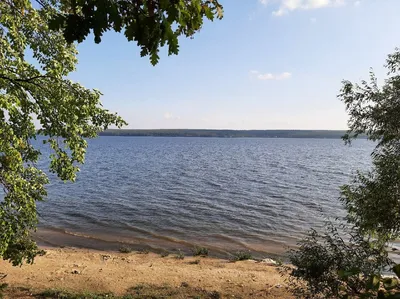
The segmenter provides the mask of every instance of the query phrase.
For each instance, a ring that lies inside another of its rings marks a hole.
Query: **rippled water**
[[[338,199],[339,191],[338,186],[349,181],[350,176],[356,169],[368,169],[373,144],[365,140],[356,141],[352,147],[344,146],[342,140],[316,139],[245,139],[136,137],[101,137],[90,141],[86,162],[74,184],[52,180],[47,201],[39,204],[41,227],[37,238],[47,244],[70,245],[109,249],[116,249],[123,243],[158,249],[189,249],[195,244],[207,246],[216,254],[242,249],[248,249],[260,254],[284,252],[286,246],[293,246],[308,228],[322,226],[326,217],[342,216],[342,211]],[[43,161],[41,166],[45,166],[47,162]]]

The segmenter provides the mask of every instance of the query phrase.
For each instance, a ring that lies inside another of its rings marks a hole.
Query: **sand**
[[[0,261],[0,272],[8,275],[3,281],[13,288],[25,289],[24,293],[6,292],[6,298],[28,296],[49,289],[60,289],[72,292],[83,292],[102,293],[111,292],[117,295],[125,295],[128,289],[139,289],[144,285],[157,287],[166,286],[171,289],[176,289],[188,287],[195,290],[202,290],[208,292],[217,291],[222,298],[292,298],[287,292],[284,280],[278,272],[277,267],[254,261],[242,261],[233,263],[226,260],[211,258],[189,257],[178,259],[173,255],[162,257],[158,254],[152,253],[147,254],[110,252],[71,248],[47,248],[45,256],[37,257],[33,265],[25,265],[21,267],[13,267],[5,261]]]

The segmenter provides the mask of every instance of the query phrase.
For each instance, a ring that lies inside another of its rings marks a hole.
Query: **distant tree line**
[[[197,129],[157,129],[153,130],[139,129],[111,129],[100,133],[101,136],[147,136],[170,137],[208,137],[231,138],[249,137],[264,138],[319,138],[340,139],[345,135],[346,131],[336,130],[219,130]]]

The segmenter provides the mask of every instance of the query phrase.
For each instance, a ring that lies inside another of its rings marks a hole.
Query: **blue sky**
[[[123,35],[115,33],[107,33],[98,46],[91,39],[79,45],[79,66],[71,78],[90,88],[97,88],[103,92],[102,102],[106,108],[117,112],[129,123],[128,128],[200,128],[223,129],[345,129],[347,118],[343,104],[335,97],[339,92],[342,78],[357,81],[368,77],[369,68],[373,67],[378,76],[383,78],[385,74],[383,65],[387,55],[400,45],[399,31],[400,27],[400,0],[219,0],[224,5],[225,15],[223,21],[207,22],[202,30],[192,39],[181,39],[179,56],[167,56],[164,50],[159,64],[153,68],[147,58],[141,58],[137,46],[127,41]]]

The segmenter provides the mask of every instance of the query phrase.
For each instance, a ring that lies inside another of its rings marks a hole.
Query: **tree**
[[[79,165],[83,163],[87,146],[86,138],[93,138],[101,131],[112,125],[120,127],[126,123],[118,116],[102,108],[99,91],[88,89],[68,79],[68,74],[75,70],[77,50],[72,42],[76,40],[80,41],[93,29],[97,43],[102,32],[109,29],[118,30],[125,28],[125,33],[128,39],[135,39],[142,49],[142,55],[150,55],[153,64],[158,61],[158,48],[168,42],[170,47],[170,52],[176,54],[178,50],[177,38],[181,33],[190,36],[200,29],[204,15],[211,19],[221,8],[216,1],[125,1],[37,0],[34,4],[27,0],[2,0],[0,4],[0,183],[4,191],[4,196],[0,200],[0,256],[16,265],[20,265],[23,261],[32,262],[39,251],[30,234],[36,227],[38,220],[35,202],[45,199],[46,193],[47,175],[35,165],[42,153],[30,143],[38,135],[46,136],[44,142],[52,148],[50,171],[58,175],[60,179],[74,181],[79,170]],[[172,35],[171,28],[177,28]]]
[[[400,298],[400,287],[397,279],[382,278],[382,270],[391,268],[400,278],[400,265],[395,265],[388,257],[388,243],[400,237],[400,50],[396,49],[394,53],[388,56],[386,66],[388,70],[388,77],[380,88],[374,73],[370,71],[370,82],[364,81],[359,84],[354,84],[349,81],[344,81],[339,97],[345,104],[350,117],[348,123],[349,129],[344,138],[345,142],[349,143],[362,133],[377,144],[371,155],[373,163],[371,170],[364,174],[359,171],[350,184],[342,186],[340,199],[347,213],[346,222],[340,224],[348,233],[337,233],[337,229],[331,226],[323,235],[313,231],[299,243],[299,249],[290,252],[290,261],[297,267],[290,270],[290,280],[296,291],[301,291],[310,297],[354,298]]]
[[[344,138],[346,142],[350,142],[360,134],[366,134],[370,140],[378,142],[372,154],[373,166],[372,170],[365,174],[359,173],[354,179],[351,185],[343,185],[341,199],[348,213],[348,221],[359,227],[362,232],[379,238],[384,242],[392,240],[400,236],[400,71],[400,50],[396,49],[394,53],[388,56],[386,64],[388,77],[384,82],[383,86],[379,87],[377,79],[371,70],[370,75],[370,82],[363,81],[360,86],[344,80],[340,98],[345,104],[350,117],[349,122],[349,131]]]

